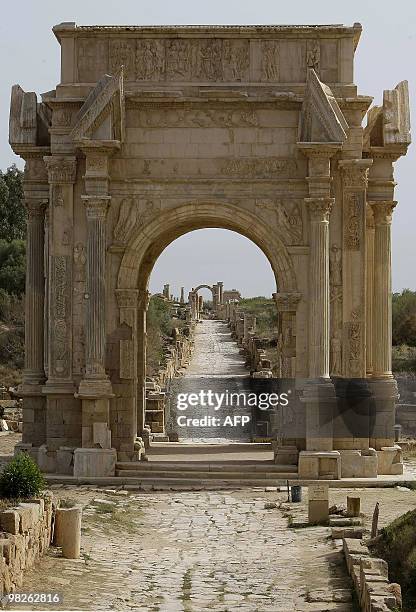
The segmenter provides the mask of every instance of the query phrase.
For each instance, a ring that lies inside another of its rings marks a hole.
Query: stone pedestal
[[[311,524],[327,524],[329,520],[329,490],[328,485],[320,484],[318,485],[310,485],[308,488],[308,522]]]
[[[74,452],[74,477],[110,477],[115,475],[115,468],[117,457],[116,449],[82,448],[77,448]]]
[[[301,451],[299,454],[298,473],[300,479],[315,480],[320,479],[335,480],[341,478],[341,466],[340,453],[337,451],[328,452],[308,451]]]

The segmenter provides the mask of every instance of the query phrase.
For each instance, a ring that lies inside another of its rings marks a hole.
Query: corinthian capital
[[[362,189],[367,188],[368,184],[368,172],[373,162],[367,159],[352,159],[350,160],[340,160],[339,165],[342,171],[344,187]]]
[[[46,156],[43,158],[47,168],[49,183],[70,184],[75,183],[76,173],[76,165],[77,161],[75,156],[61,156],[53,155],[51,156]]]
[[[279,312],[296,312],[299,303],[301,298],[301,293],[273,293],[273,297]]]
[[[328,197],[318,197],[316,198],[305,198],[305,202],[310,211],[311,216],[311,220],[315,222],[328,222],[329,218],[335,199]]]
[[[375,225],[390,225],[392,221],[392,217],[393,211],[396,205],[397,205],[397,201],[389,200],[382,200],[378,201],[370,201],[369,204],[371,205],[373,212]]]
[[[107,211],[111,198],[111,196],[96,195],[92,195],[88,196],[81,196],[86,208],[87,218],[98,218],[105,219]]]
[[[48,202],[48,198],[33,198],[25,196],[24,202],[27,209],[28,218],[29,220],[44,216],[45,212],[45,208],[47,207]]]

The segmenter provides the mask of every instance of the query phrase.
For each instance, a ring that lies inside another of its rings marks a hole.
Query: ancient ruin
[[[62,472],[74,464],[75,476],[113,475],[117,458],[136,460],[134,445],[145,424],[146,315],[149,275],[158,256],[174,239],[191,230],[213,227],[234,230],[255,242],[269,259],[276,278],[275,303],[280,316],[281,349],[285,375],[301,380],[306,431],[295,439],[280,439],[280,450],[298,464],[299,477],[374,476],[401,472],[400,450],[394,443],[394,407],[398,389],[391,373],[391,223],[395,205],[393,164],[405,153],[410,142],[407,81],[384,91],[382,106],[371,106],[373,98],[357,93],[353,73],[355,51],[361,34],[361,26],[252,26],[84,27],[64,22],[53,29],[61,48],[61,75],[57,88],[38,97],[15,84],[11,94],[10,145],[26,161],[24,190],[28,213],[26,345],[26,370],[20,391],[24,399],[22,447],[32,453],[44,470]],[[371,432],[353,438],[340,421],[332,419],[334,406],[352,397],[357,401],[371,393]],[[359,381],[351,392],[351,380]]]

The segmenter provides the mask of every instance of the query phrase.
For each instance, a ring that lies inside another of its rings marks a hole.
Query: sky
[[[375,103],[381,103],[383,89],[391,89],[401,80],[408,79],[412,110],[415,117],[415,72],[414,63],[416,56],[416,2],[409,0],[386,1],[352,0],[345,2],[330,0],[295,0],[291,2],[276,0],[148,0],[43,0],[39,2],[20,0],[17,6],[11,2],[3,3],[0,25],[0,47],[2,62],[0,97],[0,168],[4,169],[14,162],[22,168],[21,160],[14,155],[8,144],[8,111],[11,85],[18,83],[27,91],[45,92],[54,88],[59,80],[60,48],[51,30],[54,25],[64,21],[73,21],[80,25],[237,24],[352,24],[359,21],[364,27],[355,58],[355,80],[360,94],[375,96]],[[238,234],[222,230],[202,230],[180,238],[169,246],[156,263],[151,280],[151,291],[159,291],[165,282],[170,282],[176,294],[182,284],[188,289],[197,283],[209,283],[223,280],[227,288],[237,287],[245,296],[270,295],[275,289],[274,278],[267,260],[256,246]],[[399,203],[394,213],[392,241],[393,255],[393,290],[416,289],[416,209],[412,179],[416,169],[415,147],[411,146],[407,156],[396,163],[395,178],[398,183],[395,196]],[[189,258],[189,248],[192,244],[198,246]]]

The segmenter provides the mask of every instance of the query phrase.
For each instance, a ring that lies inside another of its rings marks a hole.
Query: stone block
[[[115,468],[117,457],[116,449],[77,448],[74,452],[74,477],[100,477],[115,476]]]
[[[349,517],[358,517],[360,516],[361,508],[361,499],[362,498],[358,497],[347,496],[347,513]]]
[[[73,474],[74,456],[75,447],[60,447],[56,452],[56,474],[62,474],[71,475]]]
[[[9,510],[5,510],[0,513],[0,526],[2,530],[8,533],[13,534],[19,534],[20,522],[20,518],[19,513],[15,510],[11,509]]]

